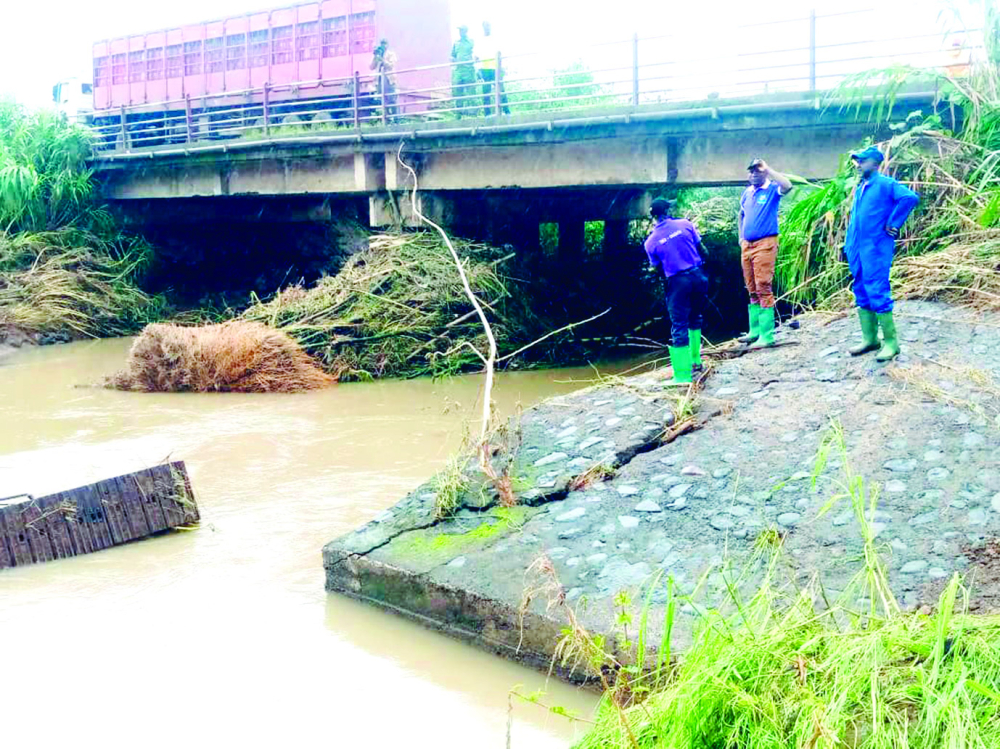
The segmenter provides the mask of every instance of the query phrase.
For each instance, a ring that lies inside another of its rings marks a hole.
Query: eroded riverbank
[[[115,730],[100,740],[107,746],[131,746],[140,734],[146,747],[174,745],[179,729],[200,744],[303,746],[326,742],[342,745],[406,745],[416,736],[431,737],[437,747],[497,746],[506,731],[507,690],[519,683],[529,690],[544,687],[543,677],[324,590],[318,564],[321,544],[376,515],[438,468],[457,447],[480,384],[476,377],[345,385],[302,396],[179,395],[133,394],[75,386],[96,381],[121,366],[129,341],[109,340],[21,350],[0,365],[0,485],[41,493],[172,458],[187,461],[203,517],[201,529],[78,558],[0,574],[0,631],[8,644],[4,673],[17,675],[4,699],[7,710],[21,719],[7,729],[10,742],[36,740],[43,725],[46,744],[79,740],[79,726],[93,724],[96,704],[114,704]],[[593,370],[555,370],[503,376],[498,394],[504,409],[579,387],[569,380],[593,377]],[[576,734],[563,720],[531,705],[515,709],[514,747],[564,747]],[[552,701],[587,714],[596,702],[593,695],[551,684]],[[59,721],[51,721],[52,683],[64,683],[76,696],[57,695]],[[392,704],[392,721],[385,720],[385,705]]]
[[[723,584],[720,565],[744,558],[768,527],[784,535],[786,548],[802,580],[819,571],[830,591],[842,590],[856,571],[863,540],[846,501],[822,515],[820,511],[838,489],[845,465],[836,455],[820,469],[815,487],[810,480],[819,447],[835,419],[845,430],[849,466],[857,474],[884,486],[872,526],[889,556],[889,578],[903,606],[916,607],[954,572],[962,572],[1000,528],[1000,455],[997,448],[1000,396],[1000,317],[928,302],[905,302],[898,306],[905,355],[888,366],[846,355],[857,336],[856,320],[846,315],[805,317],[800,328],[782,331],[783,347],[720,362],[706,384],[700,407],[705,426],[661,447],[655,436],[670,420],[672,401],[663,399],[657,374],[551,400],[526,416],[513,479],[521,500],[514,510],[476,508],[475,492],[453,519],[434,519],[436,485],[432,481],[357,531],[328,544],[324,553],[328,587],[411,615],[489,649],[534,665],[547,664],[566,619],[548,605],[564,598],[591,631],[609,632],[616,618],[615,594],[625,589],[638,601],[651,582],[672,577],[681,593],[690,593],[705,578],[709,599]],[[524,593],[538,583],[526,571],[540,557],[548,561],[559,585],[533,597],[522,621]],[[567,492],[575,480],[595,464],[616,468],[612,479]],[[689,634],[695,609],[687,607],[675,634],[680,645]]]

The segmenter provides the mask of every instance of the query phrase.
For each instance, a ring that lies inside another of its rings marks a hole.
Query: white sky
[[[489,17],[499,32],[502,50],[514,52],[549,48],[574,48],[611,39],[626,39],[636,30],[642,36],[674,33],[678,37],[672,42],[664,40],[660,52],[666,55],[724,56],[733,52],[735,38],[741,47],[751,44],[774,48],[805,44],[805,24],[758,28],[755,39],[749,31],[735,31],[736,24],[773,19],[802,17],[808,13],[809,0],[793,0],[680,2],[661,0],[452,0],[454,22],[466,21],[475,32],[481,19]],[[96,40],[286,4],[288,0],[172,0],[165,2],[121,0],[6,0],[0,19],[0,95],[11,95],[27,104],[45,105],[53,84],[61,78],[74,76],[90,80],[90,45]],[[828,41],[839,41],[845,33],[881,37],[940,31],[939,14],[959,5],[975,4],[975,0],[919,0],[883,2],[876,0],[814,0],[819,13],[878,6],[878,13],[867,16],[877,28],[846,29],[847,19],[831,20],[825,32]],[[587,56],[588,63],[601,62],[601,57]]]

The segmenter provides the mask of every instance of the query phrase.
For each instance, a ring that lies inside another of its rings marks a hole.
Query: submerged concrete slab
[[[852,358],[846,352],[859,334],[854,316],[804,317],[798,329],[783,329],[779,337],[790,345],[720,362],[701,395],[700,414],[706,425],[663,446],[659,439],[672,405],[655,373],[549,400],[525,414],[512,474],[520,503],[512,509],[497,506],[495,495],[474,482],[456,514],[445,521],[434,518],[436,483],[428,483],[362,528],[324,547],[327,587],[393,610],[512,658],[548,668],[570,605],[581,623],[595,633],[614,629],[616,594],[624,590],[636,601],[664,602],[668,577],[679,592],[709,605],[722,599],[723,568],[747,561],[760,534],[773,528],[781,535],[799,583],[819,572],[832,597],[844,589],[857,570],[862,544],[856,517],[843,501],[824,512],[842,477],[844,459],[834,453],[811,481],[817,453],[834,419],[843,426],[851,470],[883,487],[871,521],[886,557],[892,586],[904,606],[918,606],[941,580],[967,567],[966,553],[1000,532],[1000,399],[984,378],[1000,384],[1000,314],[986,316],[929,302],[900,303],[897,316],[905,353],[896,363],[880,365],[872,357]],[[597,463],[616,467],[614,478],[573,490],[573,479]],[[696,608],[685,602],[675,638],[679,648],[690,639]],[[654,641],[662,618],[654,605],[650,620]],[[976,377],[955,375],[975,366]]]

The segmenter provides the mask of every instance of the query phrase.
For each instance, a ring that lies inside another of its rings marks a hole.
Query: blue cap
[[[884,161],[884,156],[878,148],[874,146],[870,146],[862,150],[851,154],[851,158],[854,160],[859,161],[870,158],[875,160],[878,164]]]

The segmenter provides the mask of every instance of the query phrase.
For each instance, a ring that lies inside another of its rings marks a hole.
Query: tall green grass
[[[57,113],[44,110],[30,111],[12,101],[0,100],[0,231],[7,233],[50,230],[69,225],[84,225],[90,229],[95,220],[106,220],[106,215],[98,214],[94,202],[94,188],[91,171],[87,168],[86,161],[90,154],[91,133],[83,127],[69,123]]]
[[[726,598],[711,608],[698,601],[699,592],[681,597],[667,580],[663,636],[657,648],[651,645],[647,619],[653,597],[647,593],[634,641],[619,636],[613,648],[606,639],[585,633],[571,614],[561,651],[564,659],[575,657],[606,687],[593,729],[578,743],[578,749],[602,748],[717,749],[986,749],[1000,746],[1000,617],[967,614],[968,592],[956,575],[941,593],[934,613],[903,613],[892,594],[871,526],[878,500],[878,489],[850,470],[841,430],[835,426],[821,449],[815,473],[823,471],[828,454],[837,451],[845,469],[836,492],[822,512],[849,501],[862,529],[865,552],[856,577],[834,598],[818,578],[803,587],[785,578],[786,564],[778,533],[761,534],[751,561],[737,570],[723,570]],[[672,660],[671,637],[681,606],[691,607],[698,618],[692,646]],[[618,617],[626,633],[633,617]]]
[[[954,79],[945,71],[896,66],[850,77],[832,95],[826,106],[861,114],[863,103],[875,95],[875,104],[868,109],[870,120],[888,128],[889,136],[877,143],[887,156],[882,171],[911,186],[921,195],[921,204],[908,221],[902,241],[897,244],[896,285],[900,295],[934,297],[955,292],[953,268],[957,263],[973,270],[975,285],[994,290],[991,280],[1000,261],[1000,254],[968,251],[995,237],[1000,229],[1000,49],[1000,15],[993,0],[986,5],[986,56],[970,65],[969,75]],[[842,253],[857,176],[846,153],[834,178],[827,183],[804,188],[809,193],[792,208],[784,219],[776,276],[781,292],[795,303],[837,307],[850,299],[845,292],[850,279]],[[939,90],[936,112],[913,112],[899,108],[899,92],[911,86]],[[970,293],[965,301],[981,304],[990,298],[986,292]],[[912,262],[908,259],[934,254],[935,260]]]

